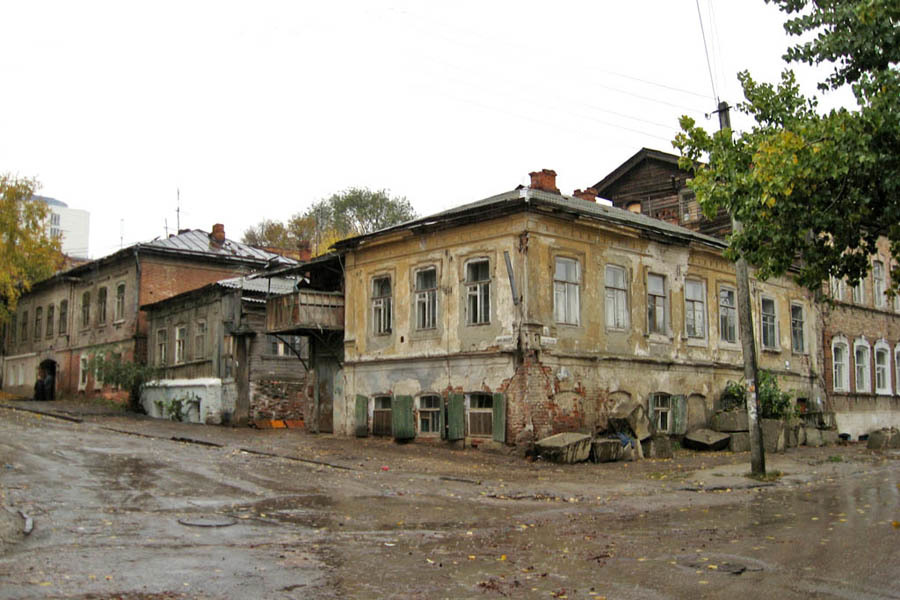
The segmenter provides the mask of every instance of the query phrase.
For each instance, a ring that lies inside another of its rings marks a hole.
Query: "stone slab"
[[[730,432],[729,449],[732,452],[746,452],[750,450],[750,436],[749,432]]]
[[[591,460],[596,463],[614,462],[623,459],[624,447],[619,439],[606,438],[592,441]]]
[[[728,446],[730,435],[726,433],[718,432],[709,429],[701,428],[688,433],[684,438],[684,443],[686,447],[701,450],[722,450]]]
[[[571,464],[584,461],[590,457],[592,436],[571,432],[566,432],[547,437],[536,442],[536,449],[539,456],[552,462]]]
[[[823,437],[820,430],[816,428],[804,427],[805,436],[805,445],[812,447],[820,447],[824,445]]]
[[[633,438],[640,440],[647,439],[650,435],[650,423],[643,406],[634,402],[625,402],[616,407],[609,417],[608,422],[611,431],[619,433],[623,433]]]
[[[654,434],[647,440],[642,442],[644,458],[670,459],[674,456],[673,452],[672,441],[667,435],[661,434]]]
[[[736,432],[749,431],[748,418],[746,410],[717,411],[710,420],[710,426],[714,431],[723,432]]]
[[[900,448],[900,430],[893,428],[884,428],[870,432],[868,435],[867,448],[879,450],[884,449],[895,449]]]
[[[839,434],[836,430],[821,430],[822,439],[825,445],[836,445],[840,441]]]
[[[785,429],[783,421],[776,419],[760,419],[760,426],[762,431],[763,441],[765,452],[772,453],[781,453],[785,451]]]

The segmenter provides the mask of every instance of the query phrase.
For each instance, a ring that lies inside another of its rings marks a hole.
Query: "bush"
[[[90,368],[95,370],[98,380],[108,385],[117,386],[121,389],[129,391],[129,408],[137,412],[143,411],[140,401],[141,389],[145,383],[158,377],[159,369],[148,365],[122,359],[121,353],[113,353],[110,357],[105,353],[93,354],[90,363]]]
[[[784,419],[792,417],[795,411],[790,394],[780,391],[776,377],[770,372],[765,370],[760,370],[757,389],[760,411],[759,417],[767,419]],[[719,400],[724,411],[728,409],[746,407],[746,397],[747,387],[744,381],[739,382],[729,381]]]

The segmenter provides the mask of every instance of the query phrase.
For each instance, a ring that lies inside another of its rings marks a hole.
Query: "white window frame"
[[[437,289],[439,284],[438,279],[438,271],[436,266],[432,265],[414,270],[415,328],[420,331],[436,329],[438,320]],[[419,288],[419,275],[428,271],[433,271],[435,282],[433,288]]]
[[[875,385],[876,394],[884,395],[888,395],[892,394],[891,374],[892,370],[891,349],[885,340],[880,340],[875,344],[874,353]],[[878,361],[879,355],[883,355],[885,359],[883,366],[880,366]],[[881,378],[881,385],[879,385],[879,378]]]
[[[390,335],[392,332],[392,298],[393,288],[391,276],[386,274],[373,277],[371,283],[372,312],[373,324],[372,330],[375,335]],[[383,288],[379,287],[379,282],[387,281],[388,291],[387,295],[382,294]]]
[[[806,339],[806,321],[805,308],[802,304],[794,302],[790,304],[791,312],[790,316],[791,320],[791,344],[792,352],[805,355],[808,351]],[[795,318],[795,309],[799,310],[799,323],[800,347],[798,348],[796,343],[797,341],[795,334],[798,329],[798,319]]]
[[[872,382],[872,356],[871,347],[868,341],[863,338],[854,341],[853,350],[855,385],[855,391],[858,393],[870,393]],[[860,365],[859,356],[859,350],[864,350],[865,362]],[[863,387],[860,383],[864,383]]]
[[[652,394],[651,402],[653,406],[654,413],[651,417],[655,426],[657,431],[663,433],[668,433],[672,431],[673,425],[672,402],[672,395],[667,393],[659,392]],[[665,419],[665,427],[662,426],[663,419]]]
[[[484,257],[469,260],[465,263],[466,291],[466,313],[467,325],[484,325],[490,323],[491,306],[490,297],[491,275],[491,267],[490,260]],[[482,263],[487,265],[487,279],[471,279],[470,266]]]
[[[553,287],[554,309],[554,321],[559,324],[580,326],[580,293],[581,271],[579,259],[563,256],[556,256],[554,262]],[[560,268],[561,264],[573,264],[575,273],[574,280],[569,278],[567,272],[560,276]]]
[[[469,435],[473,437],[492,437],[493,433],[493,405],[494,399],[492,394],[480,392],[474,393],[466,394],[466,404],[467,408],[466,423]],[[486,432],[473,432],[471,422],[474,415],[483,415],[485,414],[489,415],[491,425]],[[478,400],[482,400],[491,405],[487,407],[481,406],[475,406],[482,403]]]
[[[666,276],[661,274],[648,272],[646,277],[647,293],[647,330],[648,334],[668,335],[670,328],[669,301],[669,293],[668,282]],[[651,293],[650,284],[652,278],[659,278],[662,283],[662,295]],[[655,318],[660,307],[662,311],[662,325],[659,324],[659,319]]]
[[[844,302],[846,295],[846,284],[843,279],[832,276],[830,278],[830,287],[832,299],[834,300]]]
[[[176,325],[175,330],[174,364],[183,364],[186,360],[186,341],[188,337],[188,326],[183,324],[181,325]]]
[[[87,386],[89,374],[89,359],[85,356],[81,356],[79,362],[79,371],[78,390],[81,391],[85,390]]]
[[[852,299],[854,304],[859,305],[865,305],[865,289],[864,287],[865,279],[861,278],[856,286],[853,286],[852,291]]]
[[[884,262],[878,260],[873,261],[872,270],[874,303],[877,308],[883,308],[887,307],[887,299],[885,295],[885,269]]]
[[[850,347],[848,341],[841,336],[833,338],[831,347],[832,353],[832,387],[835,392],[850,392],[849,374],[851,362],[850,361]],[[835,348],[840,348],[843,354],[843,360],[839,361],[835,360]],[[841,365],[841,373],[838,372],[838,365]]]
[[[608,330],[623,331],[629,329],[628,286],[628,280],[627,271],[624,267],[613,264],[607,264],[604,271],[605,303],[605,323]],[[618,285],[616,274],[620,275],[622,285]]]
[[[780,346],[779,342],[778,311],[777,302],[774,297],[763,295],[760,299],[760,343],[763,349],[770,350],[779,350]],[[771,325],[772,338],[770,344],[766,344],[766,332],[768,325]],[[766,302],[771,302],[773,311],[769,314],[765,312],[764,307]],[[767,323],[767,317],[771,317],[771,323]]]
[[[706,302],[706,283],[702,280],[689,278],[684,281],[684,309],[685,335],[690,339],[706,339],[707,333]],[[699,298],[689,298],[689,284],[696,284],[699,288]],[[696,321],[700,319],[699,330]],[[693,324],[693,331],[690,329]]]

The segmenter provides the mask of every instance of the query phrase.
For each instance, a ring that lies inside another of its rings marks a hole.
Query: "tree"
[[[63,258],[61,253],[59,240],[49,235],[48,223],[49,209],[46,203],[32,199],[34,192],[39,187],[36,180],[0,173],[0,322],[6,322],[15,307],[20,296],[30,290],[33,283],[49,277],[61,267]]]
[[[294,215],[285,223],[269,220],[265,220],[245,231],[242,241],[250,244],[289,248],[297,248],[301,242],[311,242],[314,255],[324,254],[336,242],[349,236],[365,234],[415,218],[416,213],[406,198],[391,197],[386,190],[373,191],[366,188],[349,188],[313,204],[305,211]]]
[[[746,99],[736,108],[754,119],[752,128],[736,136],[728,129],[710,134],[686,116],[680,119],[682,129],[673,144],[681,151],[681,166],[694,172],[690,185],[708,216],[723,208],[744,225],[743,231],[731,233],[729,257],[743,256],[756,267],[759,278],[782,275],[795,266],[795,281],[818,293],[829,276],[848,279],[852,286],[867,275],[879,236],[889,239],[893,257],[900,257],[900,71],[900,5],[894,0],[768,0],[790,16],[784,27],[790,35],[813,37],[788,49],[783,58],[813,64],[833,62],[835,71],[818,86],[825,92],[851,85],[858,107],[820,111],[817,99],[801,94],[792,71],[786,70],[778,84],[758,83],[745,71],[738,75]],[[896,263],[892,267],[892,288],[897,291],[900,269]]]

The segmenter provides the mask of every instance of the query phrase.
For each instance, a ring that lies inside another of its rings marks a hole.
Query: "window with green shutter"
[[[355,431],[357,437],[364,437],[368,436],[368,397],[361,395],[356,395],[355,416]]]
[[[413,404],[413,398],[410,396],[397,396],[393,398],[392,409],[392,427],[393,437],[397,440],[409,440],[415,438],[415,426]]]
[[[448,440],[453,441],[465,438],[465,397],[461,394],[451,394],[448,401],[447,413],[448,427]]]

